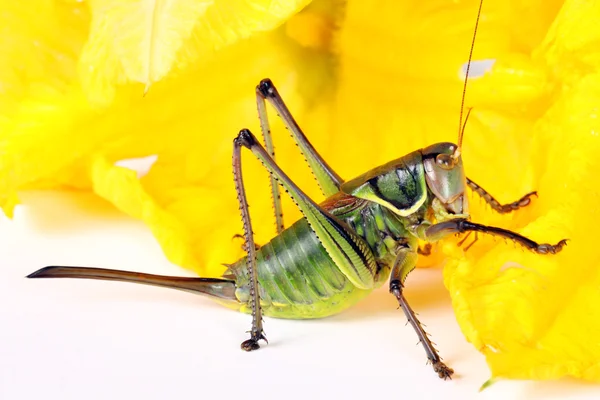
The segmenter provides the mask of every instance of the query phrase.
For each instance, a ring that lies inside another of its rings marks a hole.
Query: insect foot
[[[238,134],[238,136],[234,139],[234,143],[235,143],[240,146],[243,146],[250,149],[256,142],[255,138],[251,132],[247,129],[242,129]]]
[[[437,361],[432,364],[434,370],[438,375],[441,379],[447,380],[448,379],[452,379],[452,375],[454,374],[454,370],[451,368],[447,366],[441,361]]]
[[[545,244],[541,244],[537,246],[538,247],[533,250],[537,253],[540,254],[555,254],[561,251],[563,247],[567,244],[568,239],[564,239],[560,241],[555,245]]]
[[[424,256],[427,256],[431,255],[432,251],[432,244],[430,243],[426,243],[423,247],[419,246],[417,249],[417,253]]]
[[[232,240],[235,239],[242,239],[244,242],[242,242],[241,248],[243,251],[247,251],[246,245],[245,244],[245,239],[244,235],[240,234],[236,234],[232,236]],[[257,252],[260,249],[261,245],[255,243],[254,247]]]
[[[529,193],[528,193],[518,200],[503,207],[507,210],[516,210],[520,208],[524,207],[530,204],[531,202],[531,197],[536,196],[534,197],[538,197],[537,191],[533,191]]]
[[[276,90],[271,80],[267,78],[262,80],[261,81],[257,87],[257,91],[265,98],[272,97],[274,97],[276,93]]]
[[[268,343],[268,342],[264,334],[261,333],[256,335],[254,334],[251,335],[251,338],[241,343],[241,349],[245,351],[251,351],[258,350],[260,347],[259,342],[261,339]]]

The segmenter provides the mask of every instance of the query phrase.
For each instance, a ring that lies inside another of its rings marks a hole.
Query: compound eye
[[[436,164],[440,167],[445,170],[450,170],[454,168],[455,164],[455,159],[451,156],[453,155],[443,154],[438,154],[436,157]]]

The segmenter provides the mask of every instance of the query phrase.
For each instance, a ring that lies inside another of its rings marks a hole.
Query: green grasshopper
[[[450,378],[454,371],[444,363],[403,294],[404,283],[407,276],[415,267],[419,253],[424,254],[428,249],[419,249],[419,240],[431,243],[455,234],[474,232],[506,238],[538,254],[556,254],[566,245],[566,239],[554,244],[540,244],[509,230],[470,222],[466,192],[467,186],[479,195],[498,213],[508,213],[528,205],[535,192],[529,193],[512,203],[502,205],[481,187],[465,176],[461,155],[461,145],[464,128],[462,117],[464,90],[457,143],[438,143],[416,151],[369,171],[353,180],[345,181],[327,164],[310,143],[296,122],[273,83],[265,78],[256,88],[257,106],[265,148],[248,129],[241,130],[233,142],[233,166],[235,185],[243,223],[247,256],[230,265],[220,278],[183,278],[96,268],[50,266],[32,273],[28,278],[80,278],[125,281],[183,290],[209,296],[252,315],[251,337],[240,345],[244,351],[258,350],[260,340],[267,340],[263,328],[263,315],[282,318],[300,319],[319,318],[338,313],[350,307],[389,279],[389,288],[415,330],[436,373],[443,379]],[[271,185],[278,235],[260,248],[255,245],[242,174],[241,163],[241,148],[249,149],[271,174]],[[266,108],[267,101],[275,109],[304,155],[327,199],[318,205],[290,179],[276,162]],[[283,223],[279,184],[287,191],[305,217],[286,229]],[[472,44],[465,79],[465,89],[473,48]]]

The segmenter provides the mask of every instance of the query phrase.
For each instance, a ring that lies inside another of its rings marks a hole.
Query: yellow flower
[[[458,2],[314,2],[298,13],[308,1],[235,1],[230,9],[221,2],[179,2],[178,8],[167,8],[160,2],[98,0],[88,2],[37,0],[35,7],[9,3],[0,5],[2,58],[11,62],[0,69],[0,206],[11,215],[18,190],[40,187],[91,190],[128,214],[147,223],[171,261],[204,275],[216,275],[224,264],[242,255],[240,244],[230,238],[241,230],[231,174],[231,140],[242,126],[258,132],[253,88],[260,79],[271,76],[316,148],[343,177],[348,178],[431,143],[456,140],[462,81],[460,72],[469,51],[478,1]],[[539,256],[483,236],[466,254],[451,240],[443,242],[432,264],[446,258],[444,276],[461,327],[467,339],[486,355],[493,377],[547,379],[568,375],[600,381],[599,315],[594,230],[600,219],[596,176],[600,171],[597,112],[600,96],[598,36],[595,24],[600,16],[599,6],[573,0],[567,2],[530,0],[512,8],[501,1],[485,2],[473,60],[495,59],[494,67],[484,76],[469,82],[467,105],[475,107],[467,126],[463,153],[468,175],[504,203],[535,189],[540,195],[531,206],[507,216],[498,216],[476,201],[472,201],[472,220],[511,229],[539,241],[553,243],[565,237],[572,241],[558,256]],[[244,165],[258,244],[274,234],[266,175],[259,164],[245,156]],[[303,161],[273,115],[277,155],[286,171]],[[291,177],[319,201],[320,195],[307,169],[292,168]],[[122,159],[158,156],[146,175],[122,166]],[[284,204],[287,225],[300,215],[289,201]]]
[[[600,203],[596,182],[600,164],[596,156],[600,150],[600,124],[597,119],[600,95],[600,50],[597,46],[599,35],[592,22],[600,16],[600,5],[577,1],[567,1],[551,26],[543,41],[534,48],[530,60],[507,61],[502,68],[513,76],[533,77],[539,90],[537,96],[515,98],[514,109],[527,111],[533,124],[530,131],[521,133],[530,137],[527,149],[521,149],[520,157],[527,157],[525,168],[518,170],[507,164],[512,174],[538,191],[540,198],[533,206],[514,216],[509,226],[528,236],[552,242],[564,237],[570,238],[569,246],[563,253],[552,257],[541,257],[501,243],[490,247],[479,245],[459,263],[454,263],[445,270],[445,280],[453,299],[455,310],[463,331],[472,343],[485,354],[494,377],[548,379],[568,375],[591,380],[600,380],[600,343],[597,338],[600,331],[598,303],[600,277],[596,271],[600,258],[595,252],[593,232],[599,220],[598,207]],[[485,90],[507,85],[504,79],[499,79]],[[513,179],[498,184],[508,185]]]

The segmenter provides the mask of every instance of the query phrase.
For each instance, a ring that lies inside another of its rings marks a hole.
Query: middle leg
[[[390,279],[390,291],[397,299],[409,322],[412,326],[425,350],[428,359],[431,363],[435,372],[437,373],[439,377],[445,380],[451,377],[454,372],[453,369],[444,364],[437,351],[416,315],[410,306],[403,293],[404,283],[407,276],[415,267],[418,255],[411,249],[407,247],[403,247],[399,251],[393,266]]]
[[[432,242],[437,241],[454,234],[468,232],[482,233],[504,238],[512,241],[538,254],[555,254],[560,252],[567,243],[567,239],[563,239],[554,245],[547,243],[538,243],[524,236],[509,230],[492,226],[488,226],[472,222],[465,219],[454,219],[431,225],[424,225],[416,231],[417,236],[422,239]]]

